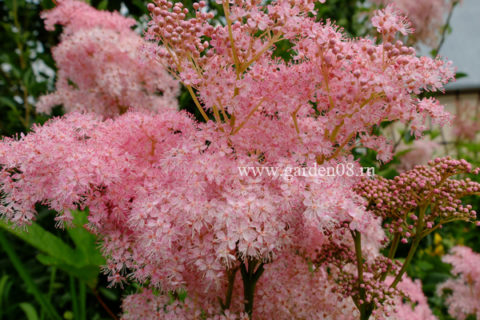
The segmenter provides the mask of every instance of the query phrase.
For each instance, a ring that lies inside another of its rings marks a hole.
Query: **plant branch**
[[[93,292],[97,300],[108,314],[110,315],[112,319],[116,320],[120,320],[118,318],[112,311],[105,303],[102,299],[98,292],[95,288],[92,288],[92,292]]]
[[[395,288],[398,283],[401,279],[413,257],[420,242],[422,238],[422,234],[425,214],[427,207],[425,204],[424,206],[420,208],[419,217],[418,216],[416,231],[415,236],[409,251],[405,260],[400,270],[396,276],[394,280],[390,286],[391,288]]]

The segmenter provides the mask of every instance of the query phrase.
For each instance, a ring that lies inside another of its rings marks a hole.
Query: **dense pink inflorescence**
[[[150,59],[143,57],[142,52],[147,43],[130,28],[136,22],[132,19],[126,18],[117,13],[99,11],[82,2],[73,0],[62,0],[53,10],[42,13],[47,29],[52,29],[56,23],[64,26],[61,42],[52,52],[58,68],[56,87],[56,92],[41,97],[37,104],[37,111],[49,113],[54,106],[62,104],[67,112],[77,111],[98,113],[106,117],[112,117],[122,113],[131,108],[155,111],[178,108],[178,102],[176,98],[179,92],[179,85],[160,64]]]
[[[218,312],[218,296],[223,296],[229,269],[238,268],[241,261],[252,260],[268,263],[287,252],[302,251],[306,257],[325,241],[322,231],[341,220],[353,230],[360,230],[366,234],[366,247],[375,252],[378,248],[377,239],[383,237],[379,223],[371,224],[375,217],[365,214],[361,199],[351,190],[355,179],[344,177],[307,177],[289,180],[239,175],[237,166],[257,164],[257,158],[232,152],[227,140],[220,136],[211,124],[197,124],[185,114],[176,112],[165,112],[159,115],[129,112],[113,120],[102,121],[94,116],[74,113],[62,119],[55,119],[19,140],[5,139],[0,148],[0,162],[3,166],[1,183],[4,194],[2,211],[9,219],[24,224],[35,217],[34,205],[39,202],[46,204],[60,213],[59,220],[69,220],[69,209],[88,206],[90,211],[90,228],[103,236],[104,248],[112,281],[120,281],[128,276],[141,282],[147,281],[166,290],[187,289],[190,298],[202,306],[210,306]]]
[[[315,319],[322,320],[354,320],[359,318],[359,314],[351,300],[345,298],[336,291],[337,285],[324,269],[310,270],[310,266],[300,256],[288,255],[273,263],[266,265],[266,270],[258,285],[256,305],[253,319],[266,320],[272,319],[285,320]],[[193,319],[200,314],[201,310],[187,294],[185,300],[170,302],[168,297],[161,295],[155,294],[149,289],[145,289],[141,292],[127,297],[123,303],[123,320],[154,319]],[[398,285],[402,291],[402,295],[395,298],[383,313],[377,314],[375,319],[390,320],[435,320],[422,291],[420,282],[405,277]],[[225,311],[223,315],[208,315],[205,319],[226,320],[245,320],[249,317],[241,311],[240,301],[235,301],[229,310]],[[237,285],[234,289],[234,297],[239,296],[236,291],[242,288]],[[165,307],[167,314],[163,313]]]
[[[448,311],[451,316],[457,319],[462,320],[466,319],[470,314],[480,318],[480,254],[472,251],[469,247],[457,246],[452,249],[452,254],[444,256],[443,261],[453,265],[452,273],[458,278],[448,280],[438,287],[439,294],[447,292],[447,297],[446,302],[448,306]]]
[[[47,30],[51,31],[55,30],[55,25],[60,25],[64,26],[64,34],[71,34],[85,29],[100,28],[121,32],[129,29],[137,23],[133,18],[127,18],[116,12],[101,11],[96,9],[81,1],[69,0],[56,1],[56,7],[50,11],[44,12],[41,15],[45,22],[45,26]]]
[[[419,135],[424,129],[427,116],[440,123],[448,122],[448,115],[434,98],[418,100],[414,95],[424,91],[437,91],[454,76],[450,63],[425,57],[416,57],[414,49],[395,39],[395,33],[408,31],[397,12],[390,10],[379,12],[373,19],[388,27],[378,29],[385,41],[378,45],[370,39],[347,40],[331,23],[319,23],[306,15],[313,5],[309,2],[292,5],[291,1],[278,1],[266,7],[266,12],[257,2],[241,2],[237,5],[224,5],[230,14],[231,26],[213,26],[208,23],[209,14],[202,11],[199,4],[195,19],[186,19],[181,2],[174,5],[164,0],[149,6],[153,18],[148,34],[150,38],[162,41],[167,46],[157,48],[157,56],[167,60],[172,72],[176,72],[184,83],[196,89],[203,108],[213,111],[217,120],[224,119],[226,123],[218,124],[237,146],[243,145],[250,150],[270,150],[264,154],[267,159],[286,154],[279,147],[287,147],[292,157],[305,154],[322,159],[336,158],[337,145],[349,149],[360,143],[379,152],[379,159],[386,160],[390,158],[390,148],[386,140],[371,134],[372,126],[386,120],[412,121],[412,131]],[[295,64],[271,58],[276,42],[283,39],[292,42]],[[276,148],[266,141],[285,141]],[[257,36],[258,29],[265,33],[261,38]],[[210,41],[202,41],[203,37],[209,37]],[[244,17],[248,23],[240,23]]]
[[[351,301],[342,297],[333,289],[335,285],[323,269],[313,271],[309,270],[309,266],[300,256],[288,255],[277,261],[267,265],[264,273],[258,285],[257,292],[258,298],[255,302],[254,319],[265,320],[271,319],[288,320],[297,319],[352,320],[358,317],[358,313]],[[199,314],[201,309],[187,296],[184,302],[176,302],[170,305],[166,296],[154,296],[150,290],[145,290],[139,294],[128,296],[123,303],[124,314],[122,319],[126,320],[149,319],[157,319],[160,314],[154,311],[165,306],[170,312],[162,316],[168,319],[192,319]],[[222,315],[211,315],[206,319],[225,320],[243,320],[248,318],[242,311],[242,305],[240,300],[232,301],[231,308]],[[236,286],[233,293],[233,297],[241,296],[241,286]]]
[[[411,23],[413,30],[412,38],[416,41],[422,42],[431,47],[435,47],[438,45],[439,37],[450,9],[455,2],[459,2],[459,0],[370,0],[374,3],[384,5],[390,5],[394,4],[404,15],[406,15]]]
[[[93,82],[100,91],[93,94],[89,108],[101,115],[73,113],[33,128],[33,132],[18,139],[4,139],[0,145],[0,212],[10,220],[24,225],[35,218],[35,203],[42,203],[57,211],[60,222],[72,219],[68,210],[89,207],[89,228],[101,236],[110,279],[115,282],[134,280],[150,287],[124,301],[125,319],[158,318],[159,306],[165,306],[168,317],[193,319],[201,314],[214,319],[245,319],[244,302],[257,285],[255,304],[254,317],[300,319],[328,313],[334,319],[349,319],[355,307],[352,299],[338,304],[339,299],[351,296],[360,297],[359,279],[355,277],[354,243],[348,235],[356,234],[366,265],[365,283],[370,287],[381,286],[366,298],[380,308],[382,300],[394,306],[398,291],[382,286],[381,271],[399,267],[380,255],[379,250],[387,242],[381,226],[384,215],[366,210],[378,197],[368,193],[371,188],[389,188],[389,183],[382,180],[361,195],[353,187],[362,181],[360,177],[344,175],[295,177],[291,179],[276,179],[269,176],[241,175],[238,168],[247,166],[296,167],[359,166],[349,154],[352,148],[361,146],[377,150],[379,160],[388,160],[392,153],[387,139],[374,134],[375,126],[386,120],[410,122],[416,134],[422,133],[428,117],[440,123],[448,122],[448,115],[435,99],[419,99],[415,96],[424,91],[439,91],[454,75],[449,63],[415,55],[415,50],[396,40],[396,34],[409,31],[402,17],[390,10],[379,12],[374,20],[385,42],[378,44],[372,39],[347,39],[331,23],[319,23],[312,17],[313,1],[278,1],[264,6],[260,1],[223,2],[227,26],[211,26],[204,1],[194,5],[196,18],[186,19],[188,12],[181,4],[161,0],[147,6],[152,15],[148,38],[162,41],[162,46],[148,45],[149,63],[144,65],[133,64],[126,74],[125,83],[134,88],[141,74],[146,86],[156,87],[156,77],[142,74],[166,66],[183,81],[207,121],[200,123],[181,111],[167,110],[161,113],[130,111],[111,119],[101,120],[125,111],[125,105],[148,109],[148,97],[129,96],[119,75],[110,77],[107,68],[120,61],[124,68],[126,56],[105,54],[99,74],[82,76],[79,61],[90,64],[89,47],[98,48],[98,43],[83,35],[98,32],[126,45],[108,21],[98,27],[82,28],[89,23],[81,19],[64,37],[65,48],[58,47],[58,59],[73,55],[75,61],[60,69],[62,99],[76,90],[69,80],[81,89],[90,90]],[[324,248],[339,248],[346,258],[343,286],[325,268],[338,260]],[[272,57],[275,43],[281,40],[292,42],[296,55],[293,63]],[[49,23],[59,20],[71,4],[78,15],[88,7],[65,1],[51,13]],[[186,300],[167,305],[167,292],[187,291]],[[450,168],[468,168],[468,163],[445,160],[439,163]],[[461,217],[474,215],[458,204],[453,210],[461,211]],[[447,186],[463,188],[462,182],[449,181]],[[409,181],[417,177],[415,172],[401,178]],[[425,180],[438,178],[433,170]],[[216,121],[211,121],[204,111],[209,111]],[[70,48],[69,41],[80,46]],[[81,79],[69,78],[78,73]],[[229,299],[229,290],[236,293]]]

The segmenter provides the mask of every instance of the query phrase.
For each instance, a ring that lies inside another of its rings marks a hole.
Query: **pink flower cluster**
[[[197,106],[206,119],[205,110],[213,113],[220,131],[228,135],[237,148],[242,145],[249,150],[261,150],[268,160],[288,154],[295,157],[306,155],[321,160],[337,158],[342,149],[348,150],[360,144],[379,151],[379,159],[386,160],[390,159],[390,148],[386,139],[371,134],[371,127],[385,120],[412,121],[412,131],[419,135],[424,129],[427,116],[440,123],[448,122],[449,116],[434,98],[420,100],[414,96],[423,91],[439,91],[454,75],[449,63],[424,57],[416,57],[414,49],[393,38],[396,33],[408,31],[403,23],[405,19],[392,10],[381,11],[373,19],[388,27],[380,28],[385,42],[378,44],[368,39],[347,39],[330,23],[319,23],[308,15],[314,3],[307,1],[277,1],[264,7],[257,1],[223,2],[227,20],[226,26],[208,24],[210,14],[201,10],[202,2],[196,7],[195,18],[187,19],[181,3],[173,4],[165,0],[149,5],[152,16],[148,37],[164,44],[155,51],[161,59],[167,59],[167,65],[187,86],[191,92],[198,94]],[[294,63],[287,63],[279,58],[271,58],[276,44],[280,39],[294,44],[292,49],[296,54]],[[273,147],[270,141],[277,141]]]
[[[422,42],[431,47],[436,47],[438,44],[439,36],[449,10],[450,10],[454,2],[459,2],[459,0],[371,0],[373,3],[391,6],[393,3],[403,14],[407,16],[413,28],[411,37],[416,41]]]
[[[359,145],[377,150],[380,160],[390,159],[391,151],[386,139],[373,133],[376,125],[385,120],[411,122],[413,130],[420,135],[428,116],[443,124],[449,117],[435,99],[419,99],[416,95],[424,91],[438,91],[454,76],[449,63],[415,55],[415,50],[394,39],[397,32],[406,32],[403,18],[393,11],[380,11],[375,18],[385,41],[379,44],[373,39],[348,39],[332,24],[315,22],[312,0],[277,1],[267,5],[258,0],[223,2],[226,26],[212,25],[204,2],[195,3],[195,18],[186,19],[188,12],[181,4],[160,0],[148,6],[153,18],[147,36],[162,43],[147,45],[148,63],[140,64],[137,56],[118,53],[118,43],[129,47],[131,30],[110,30],[111,21],[122,17],[102,13],[97,16],[87,7],[67,0],[49,14],[51,20],[67,23],[63,42],[56,50],[65,63],[59,72],[62,83],[54,95],[76,103],[91,101],[86,109],[74,106],[69,110],[96,111],[96,114],[72,113],[33,128],[31,133],[18,139],[5,138],[0,144],[0,213],[21,225],[35,219],[35,204],[42,203],[57,211],[59,222],[71,220],[69,210],[89,207],[89,228],[101,237],[107,272],[113,282],[132,280],[146,285],[145,291],[124,300],[125,319],[171,318],[258,319],[351,318],[364,303],[380,308],[383,300],[395,306],[397,291],[384,286],[374,291],[382,273],[373,271],[396,270],[397,265],[379,255],[387,240],[381,226],[388,210],[413,205],[414,195],[403,191],[402,183],[418,189],[418,195],[435,197],[440,212],[468,219],[474,216],[472,209],[455,201],[478,186],[467,181],[442,180],[447,173],[471,170],[465,162],[446,159],[432,163],[432,169],[420,168],[391,182],[379,179],[356,191],[360,177],[336,176],[301,177],[289,180],[239,175],[237,168],[263,165],[273,167],[358,165],[348,153]],[[171,83],[156,75],[163,73],[162,64],[182,80],[206,122],[198,122],[185,113],[169,109],[158,113],[125,110],[124,106],[156,110],[148,102],[160,84]],[[330,255],[318,256],[322,248],[341,248],[349,260],[342,272],[348,285],[340,288],[328,266],[335,261]],[[277,41],[291,41],[296,57],[292,63],[272,57]],[[351,254],[359,245],[367,267],[364,280],[353,275],[359,258]],[[114,38],[114,43],[93,40],[82,33]],[[84,10],[96,19],[82,19],[70,25]],[[100,27],[82,28],[105,15]],[[75,9],[66,21],[56,17],[67,14],[68,5]],[[187,291],[186,299],[180,299],[178,291]],[[112,51],[97,52],[99,45]],[[404,227],[396,218],[394,227]],[[355,243],[346,235],[355,234]],[[354,297],[339,303],[347,295]]]
[[[470,248],[462,246],[457,246],[452,249],[452,253],[444,257],[443,261],[453,265],[452,274],[458,278],[448,280],[439,286],[437,290],[441,294],[447,292],[448,294],[446,302],[448,306],[449,314],[456,319],[462,320],[466,319],[469,315],[473,315],[477,318],[480,318],[480,254],[473,252]]]
[[[406,319],[413,320],[435,320],[437,319],[433,314],[429,307],[427,299],[423,292],[421,283],[418,279],[414,281],[408,277],[404,277],[397,287],[404,295],[404,297],[398,296],[396,298],[396,303],[391,313],[391,316],[387,319],[396,320]],[[389,282],[394,278],[390,278],[386,280]]]
[[[456,115],[452,123],[453,129],[453,133],[457,140],[462,140],[473,141],[480,130],[480,122],[478,118],[478,112],[480,107],[480,103],[473,105],[468,101],[456,101],[455,115]]]
[[[351,301],[340,296],[334,290],[335,284],[323,269],[312,272],[306,262],[300,256],[290,255],[265,266],[265,272],[258,284],[257,293],[258,298],[255,302],[255,311],[252,318],[261,320],[276,319],[280,320],[309,319],[353,320],[358,318],[358,312]],[[140,293],[128,296],[123,303],[124,314],[122,319],[126,320],[183,319],[200,319],[201,310],[187,294],[185,301],[175,300],[171,302],[166,296],[154,295],[150,289],[145,289]],[[233,301],[229,310],[225,310],[223,314],[209,315],[204,319],[213,320],[249,320],[248,314],[236,311],[241,308],[241,300]],[[233,297],[240,295],[242,288],[238,285],[232,290]],[[238,284],[241,276],[236,274]],[[166,308],[166,314],[162,311]]]
[[[35,217],[35,203],[44,203],[59,212],[59,221],[69,221],[69,209],[89,207],[90,228],[102,236],[104,253],[108,258],[107,268],[113,281],[121,281],[127,277],[142,282],[146,281],[165,290],[185,289],[197,307],[188,310],[202,310],[214,315],[219,313],[218,297],[224,297],[229,273],[240,268],[254,269],[273,262],[286,263],[282,256],[301,251],[306,256],[327,240],[323,231],[340,219],[354,230],[361,230],[368,237],[371,233],[372,251],[378,250],[377,239],[384,237],[379,222],[364,211],[361,200],[352,190],[352,181],[343,177],[309,177],[288,181],[238,175],[237,164],[250,165],[259,161],[246,154],[234,153],[227,139],[217,133],[216,129],[211,123],[197,124],[186,114],[172,111],[154,115],[130,112],[111,120],[103,121],[96,116],[73,113],[61,119],[54,119],[20,140],[6,139],[0,145],[0,161],[2,168],[0,183],[3,194],[1,210],[7,218],[20,224],[26,223]],[[278,277],[269,273],[273,265],[264,268],[266,277]],[[308,272],[308,264],[304,263],[299,270],[290,272]],[[241,306],[241,299],[237,296],[231,304],[235,311],[234,302]]]
[[[179,92],[179,84],[163,67],[151,59],[143,58],[142,52],[147,43],[131,29],[136,20],[124,17],[117,13],[99,11],[82,2],[73,0],[61,0],[55,8],[42,14],[47,29],[51,31],[56,23],[64,26],[61,42],[52,52],[58,68],[56,87],[56,92],[41,97],[36,106],[38,111],[49,113],[54,106],[62,105],[67,112],[77,111],[98,113],[106,117],[112,117],[125,112],[129,108],[143,109],[157,112],[166,109],[176,109],[178,105],[177,96]]]
[[[434,141],[428,140],[414,140],[413,144],[404,146],[403,151],[404,149],[407,153],[402,155],[400,158],[400,163],[397,168],[400,171],[404,171],[413,169],[416,165],[424,165],[428,163],[433,157],[434,152],[442,146],[440,144]]]

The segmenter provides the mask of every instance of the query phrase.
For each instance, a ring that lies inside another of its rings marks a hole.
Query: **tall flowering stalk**
[[[428,117],[442,124],[450,119],[436,99],[420,99],[417,95],[425,91],[438,91],[454,76],[450,64],[441,60],[415,56],[415,51],[397,39],[398,33],[408,34],[409,23],[391,6],[377,13],[372,22],[381,35],[382,43],[372,39],[348,39],[330,22],[316,22],[313,1],[278,1],[268,4],[258,1],[224,1],[225,25],[211,25],[212,15],[202,1],[194,5],[195,12],[191,13],[181,4],[160,0],[147,6],[152,18],[146,35],[152,44],[145,46],[152,69],[164,66],[187,87],[204,121],[200,122],[183,112],[168,109],[158,113],[131,111],[104,121],[102,115],[73,113],[33,128],[32,133],[17,139],[4,138],[0,146],[0,210],[6,218],[23,225],[35,218],[35,203],[42,203],[57,211],[59,224],[71,220],[70,209],[89,207],[89,229],[101,236],[103,252],[107,259],[106,271],[113,282],[133,280],[144,285],[144,290],[124,299],[124,319],[302,319],[306,318],[339,319],[368,318],[375,308],[380,316],[389,310],[381,305],[386,295],[391,306],[404,306],[397,283],[408,285],[403,269],[379,251],[388,241],[382,228],[385,216],[373,206],[370,197],[390,203],[389,194],[363,194],[354,190],[362,178],[345,176],[308,176],[291,179],[239,175],[238,168],[251,166],[296,167],[347,165],[359,169],[349,150],[359,146],[376,150],[381,161],[391,158],[390,144],[384,137],[375,135],[375,128],[384,120],[410,122],[416,134],[421,134]],[[273,55],[279,40],[292,43],[293,61],[287,62]],[[390,270],[398,272],[389,288],[384,285],[381,298],[371,296],[369,289],[377,282],[384,283]],[[410,182],[417,173],[427,181],[438,178],[434,171],[418,169],[403,177]],[[465,171],[468,164],[439,160],[448,169],[435,168],[442,177],[451,168]],[[450,189],[442,190],[443,183],[461,189],[463,182],[438,182],[440,192],[452,193]],[[362,189],[390,187],[390,183],[380,179],[379,185],[367,185]]]

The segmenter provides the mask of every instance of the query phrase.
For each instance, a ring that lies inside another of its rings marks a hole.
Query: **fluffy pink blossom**
[[[266,265],[261,279],[258,284],[257,293],[258,297],[253,318],[261,320],[276,319],[280,320],[305,319],[312,319],[353,320],[359,317],[352,302],[343,298],[335,292],[335,285],[329,277],[326,271],[322,269],[312,271],[307,263],[300,256],[288,255],[273,263]],[[124,320],[155,319],[195,319],[201,314],[200,310],[211,309],[206,306],[196,304],[194,299],[190,298],[188,294],[184,301],[177,300],[170,304],[168,296],[162,295],[153,295],[151,290],[143,289],[140,293],[128,296],[123,300]],[[233,299],[229,309],[225,311],[223,315],[207,315],[206,319],[217,320],[245,320],[249,318],[242,310],[241,301],[237,300],[243,288],[238,285],[233,288]],[[163,308],[167,309],[167,314],[163,314]],[[236,275],[240,279],[239,270]]]
[[[458,0],[370,0],[374,3],[390,6],[394,4],[403,14],[407,16],[412,26],[413,38],[418,41],[422,42],[431,47],[436,47],[438,42],[440,33],[445,21],[447,14],[454,2],[458,2]]]
[[[475,106],[467,101],[456,101],[455,117],[452,123],[453,127],[453,133],[455,137],[459,140],[474,140],[477,134],[480,130],[480,122],[478,118],[478,108],[480,108],[480,104],[478,102]]]
[[[280,147],[288,147],[290,154],[305,154],[322,159],[331,159],[338,155],[336,145],[348,150],[357,145],[368,141],[368,147],[377,150],[382,160],[389,160],[391,153],[384,140],[371,135],[371,127],[385,120],[412,121],[415,125],[415,134],[421,134],[428,116],[441,123],[446,121],[447,115],[437,101],[431,98],[419,100],[413,96],[423,91],[438,91],[454,76],[450,63],[425,57],[416,57],[414,49],[393,38],[395,32],[406,32],[404,18],[389,8],[374,15],[374,21],[387,21],[389,37],[385,37],[385,42],[378,44],[368,39],[351,40],[346,38],[331,23],[321,24],[306,15],[312,5],[308,2],[293,6],[287,1],[279,1],[267,6],[267,14],[259,5],[247,2],[229,6],[231,26],[212,26],[208,21],[211,15],[198,9],[195,19],[186,19],[182,4],[169,5],[167,1],[159,1],[156,5],[149,5],[153,17],[147,36],[167,46],[157,48],[157,54],[168,61],[167,65],[199,98],[198,108],[203,114],[207,109],[213,113],[222,132],[229,133],[234,144],[244,144],[250,150],[269,150],[265,157],[274,157],[285,153]],[[282,39],[289,40],[297,54],[294,64],[271,58],[276,42]],[[263,20],[270,30],[264,37],[257,37],[257,24],[240,23],[247,15]],[[285,141],[272,147],[269,141]],[[203,41],[205,37],[212,40]]]
[[[448,306],[448,311],[451,316],[461,320],[467,319],[468,315],[473,315],[480,319],[480,254],[473,252],[470,248],[462,246],[457,246],[452,249],[452,253],[444,257],[443,261],[453,265],[452,274],[458,278],[448,280],[439,286],[437,290],[439,294],[447,292],[447,297],[446,302]]]
[[[1,188],[5,195],[0,210],[11,220],[24,224],[35,217],[34,203],[43,203],[60,213],[59,221],[70,220],[69,210],[79,207],[89,207],[90,228],[102,236],[104,252],[108,259],[107,266],[112,280],[124,278],[128,269],[128,277],[141,282],[147,281],[166,290],[186,289],[190,298],[201,306],[211,306],[211,315],[219,313],[218,297],[224,297],[229,272],[250,260],[267,265],[290,252],[303,252],[305,256],[313,254],[313,249],[326,241],[323,231],[333,224],[351,223],[350,229],[372,234],[371,245],[366,244],[374,253],[378,248],[377,242],[380,224],[373,230],[359,198],[352,191],[352,180],[345,177],[309,177],[287,181],[239,175],[237,165],[253,165],[257,160],[246,155],[232,153],[228,140],[218,135],[213,125],[196,123],[184,113],[166,112],[156,115],[129,112],[113,120],[101,121],[98,117],[73,113],[66,117],[53,120],[19,140],[5,139],[0,146],[0,163],[2,163]],[[307,198],[320,199],[326,188],[332,190],[328,204],[308,204]]]
[[[85,2],[73,0],[57,0],[55,8],[49,11],[41,13],[41,17],[45,20],[45,28],[50,31],[54,31],[57,24],[64,26],[64,34],[71,34],[84,29],[98,28],[107,29],[119,32],[123,32],[136,24],[135,20],[131,18],[127,18],[116,12],[100,11],[90,6]]]
[[[394,37],[396,33],[400,33],[404,36],[414,31],[410,27],[410,23],[402,13],[398,11],[394,5],[388,5],[386,8],[377,12],[372,19],[372,24],[377,30],[382,35]]]
[[[398,171],[404,171],[413,169],[416,165],[424,165],[428,163],[428,161],[432,159],[435,151],[441,148],[440,144],[436,142],[428,140],[415,140],[412,145],[408,145],[404,146],[404,148],[399,151],[404,150],[408,153],[402,155],[400,158],[400,163],[398,166]]]
[[[381,319],[390,320],[436,320],[437,318],[433,314],[428,304],[427,299],[422,290],[422,285],[419,279],[414,281],[406,276],[398,283],[398,289],[401,289],[403,295],[396,297],[393,307],[380,317]],[[393,277],[388,277],[385,281],[390,284],[393,280]]]
[[[48,30],[55,24],[62,24],[64,28],[60,44],[53,49],[53,56],[58,68],[56,87],[56,92],[41,97],[36,106],[38,111],[49,113],[54,106],[62,105],[67,112],[77,111],[99,113],[106,117],[112,117],[132,108],[159,111],[165,109],[174,109],[178,107],[177,97],[179,90],[179,85],[162,66],[142,55],[143,49],[147,44],[130,27],[136,22],[119,14],[105,11],[99,11],[82,2],[73,0],[63,0],[53,9],[42,14]]]

